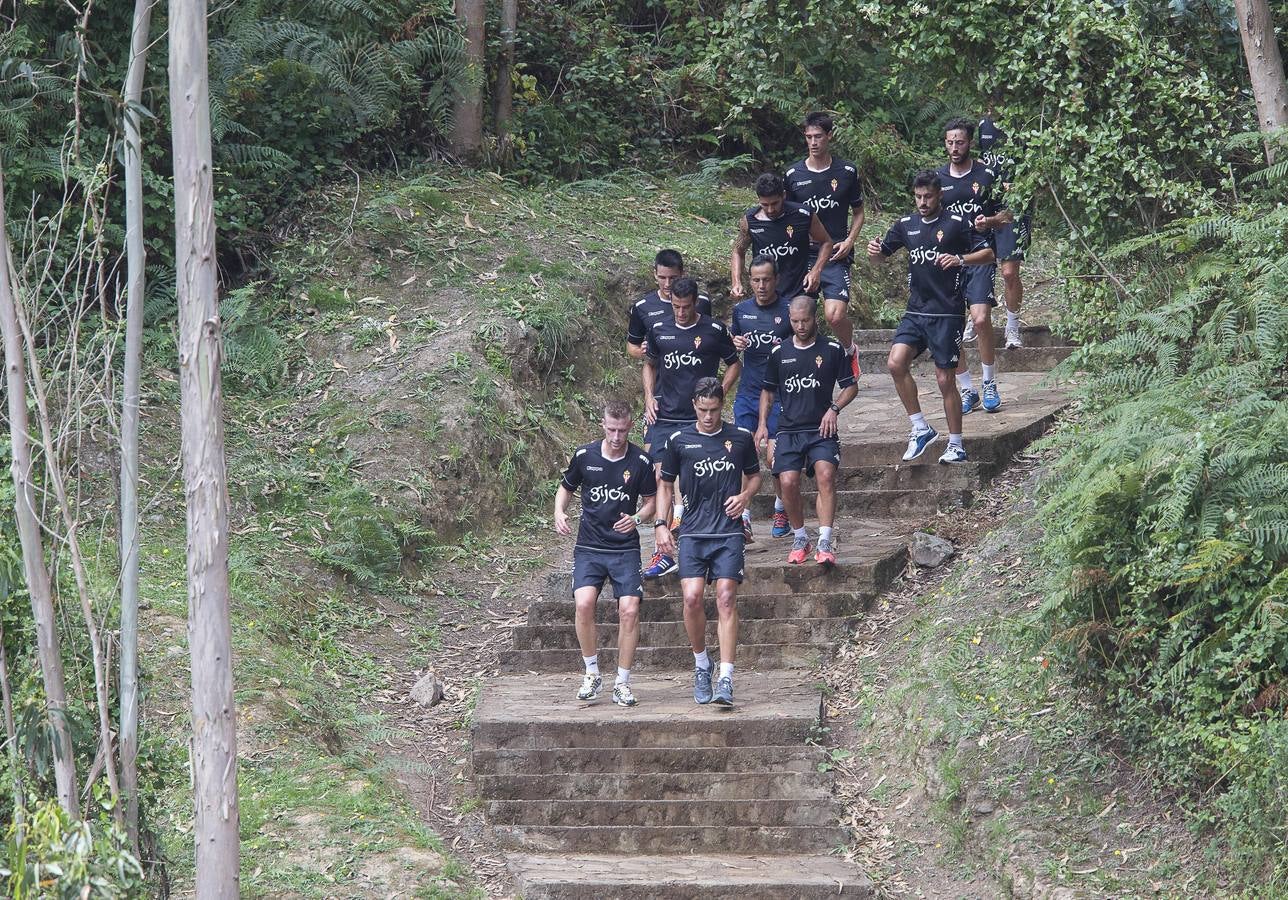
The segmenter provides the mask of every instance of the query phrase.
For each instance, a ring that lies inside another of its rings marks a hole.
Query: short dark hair
[[[671,286],[671,290],[673,297],[693,298],[696,301],[698,294],[698,285],[695,279],[688,277],[682,277],[675,280]]]
[[[677,250],[671,249],[663,249],[656,254],[655,259],[655,267],[677,268],[683,270],[684,266],[684,262],[681,255]]]
[[[804,117],[802,128],[817,127],[828,134],[832,133],[834,126],[834,122],[832,117],[829,113],[822,111],[811,111]]]
[[[766,172],[757,177],[755,184],[755,190],[758,197],[773,197],[785,194],[786,186],[782,176],[774,172]]]
[[[603,411],[604,417],[608,419],[620,420],[633,418],[632,413],[631,406],[623,400],[617,399],[613,399],[606,402]]]
[[[912,185],[914,191],[919,188],[927,188],[942,189],[942,182],[939,176],[935,171],[926,169],[919,172],[915,175]]]
[[[776,257],[769,253],[760,253],[753,258],[749,266],[749,271],[759,266],[769,265],[776,275],[778,271],[778,267]]]
[[[963,117],[956,117],[949,120],[944,127],[944,134],[954,130],[961,130],[965,132],[968,140],[973,138],[975,131],[975,125],[969,120]]]
[[[695,385],[692,397],[694,401],[713,398],[723,402],[725,398],[725,391],[720,380],[713,377],[705,377],[698,380]]]

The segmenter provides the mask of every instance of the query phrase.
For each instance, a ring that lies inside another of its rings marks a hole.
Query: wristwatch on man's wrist
[[[655,529],[659,527],[666,527],[668,524],[666,520],[662,519],[656,519],[653,525]]]
[[[960,267],[965,265],[964,255],[960,254],[957,254],[957,259]]]
[[[832,411],[839,414],[842,408],[833,402],[828,406]]]
[[[637,527],[641,525],[641,517],[637,514],[632,514],[631,518]]]

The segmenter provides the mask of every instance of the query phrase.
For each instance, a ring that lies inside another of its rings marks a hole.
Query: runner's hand
[[[743,512],[747,508],[747,504],[742,494],[737,494],[727,499],[724,505],[725,514],[734,519],[740,518]]]
[[[822,417],[819,428],[819,432],[822,437],[828,438],[833,437],[837,434],[838,426],[838,414],[830,408]]]
[[[937,261],[939,267],[945,270],[961,266],[959,257],[953,254],[939,253]]]
[[[633,517],[624,513],[613,526],[615,532],[623,534],[628,534],[635,531],[638,527]]]
[[[665,526],[658,526],[655,530],[655,544],[658,551],[666,555],[674,555],[675,551],[675,541],[669,528]]]
[[[554,526],[557,533],[567,536],[572,533],[568,517],[566,513],[557,511],[554,518]]]
[[[868,243],[867,248],[868,255],[871,261],[875,262],[879,260],[882,255],[881,250],[881,245],[880,240],[876,238],[872,238]]]
[[[645,422],[649,425],[656,424],[657,418],[658,401],[656,397],[650,397],[645,400],[644,416]]]
[[[803,284],[804,291],[808,294],[813,294],[818,292],[821,279],[820,273],[812,269],[806,273]]]
[[[987,216],[981,214],[976,216],[974,223],[974,227],[976,231],[992,230],[992,226]]]
[[[741,299],[746,296],[746,292],[741,282],[742,281],[734,280],[731,285],[730,294],[731,298],[736,300]]]
[[[740,334],[736,335],[732,335],[732,341],[734,346],[737,351],[742,352],[746,350],[750,343],[748,336],[744,334]]]
[[[756,431],[754,435],[755,446],[759,449],[766,449],[768,445],[768,434],[767,427],[761,426]]]
[[[829,262],[836,262],[845,258],[852,250],[854,245],[853,241],[848,238],[835,244],[833,253],[829,259]]]

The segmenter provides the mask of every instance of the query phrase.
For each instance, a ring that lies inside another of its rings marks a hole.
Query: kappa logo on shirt
[[[596,472],[602,472],[604,468],[596,466],[586,466],[587,471]]]

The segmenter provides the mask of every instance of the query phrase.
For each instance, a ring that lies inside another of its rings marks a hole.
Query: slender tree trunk
[[[454,0],[455,11],[465,33],[465,51],[466,67],[463,86],[458,96],[453,123],[452,141],[454,151],[461,160],[472,161],[477,157],[482,142],[483,92],[485,57],[486,0]]]
[[[1258,115],[1259,128],[1264,133],[1288,127],[1288,84],[1276,36],[1268,0],[1235,0],[1236,15]],[[1267,164],[1273,164],[1275,153],[1271,142],[1266,142]]]
[[[228,568],[228,503],[224,452],[223,409],[220,368],[222,346],[217,295],[205,0],[169,0],[169,70],[174,169],[182,450],[187,512],[187,564],[192,691],[192,760],[195,802],[196,886],[197,898],[236,898],[239,891],[239,824]]]
[[[28,422],[26,374],[17,315],[17,305],[4,212],[3,171],[0,169],[0,329],[3,339],[8,407],[11,436],[12,471],[16,492],[15,518],[23,553],[24,572],[36,626],[39,659],[54,740],[53,754],[56,789],[60,805],[72,819],[79,820],[75,764],[67,715],[66,692],[49,571],[46,566],[40,526],[35,504]]]
[[[121,568],[121,652],[119,681],[120,723],[120,777],[125,806],[126,827],[136,858],[139,854],[137,757],[139,712],[138,701],[138,490],[140,405],[139,401],[146,257],[143,236],[142,151],[138,109],[141,102],[153,0],[135,0],[130,57],[124,93],[126,216],[125,239],[128,263],[126,323],[121,428],[121,470],[120,474],[121,518],[120,550]]]
[[[513,113],[513,72],[517,26],[518,0],[501,0],[501,51],[496,80],[495,119],[495,129],[498,138],[502,140],[509,135],[509,123]]]
[[[13,774],[14,810],[14,824],[21,829],[24,821],[25,794],[22,762],[18,752],[17,739],[4,643],[3,617],[0,615],[0,702],[3,706],[5,733],[5,741]]]

